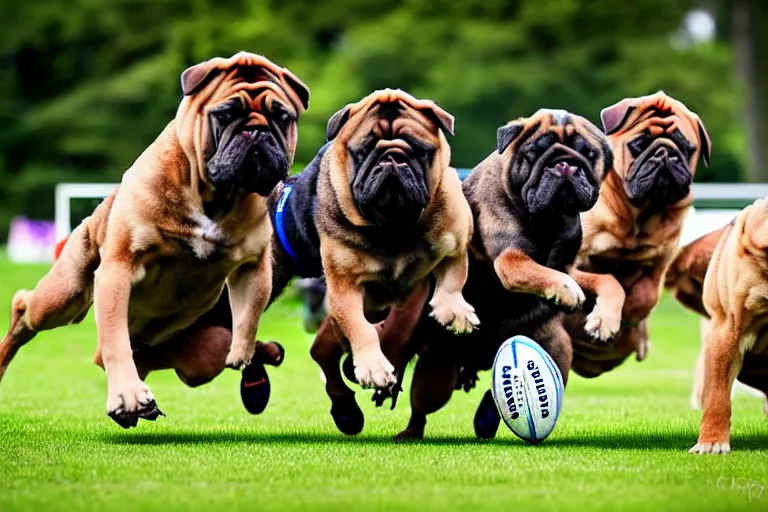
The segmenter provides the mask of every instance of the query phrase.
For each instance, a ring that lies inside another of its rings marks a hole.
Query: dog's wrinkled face
[[[591,208],[597,200],[601,183],[612,164],[612,155],[607,138],[588,120],[565,111],[542,109],[529,118],[518,119],[500,128],[497,133],[497,149],[504,159],[507,172],[506,186],[509,193],[521,197],[527,210],[534,215],[546,213],[575,215]]]
[[[387,89],[373,93],[357,103],[346,106],[329,120],[327,131],[328,140],[333,140],[336,160],[345,171],[355,208],[368,223],[380,227],[408,227],[416,224],[429,202],[434,183],[440,182],[442,169],[447,168],[450,157],[449,149],[441,129],[453,134],[453,117],[430,101],[418,100],[403,91]]]
[[[202,140],[195,139],[196,149],[200,152],[205,168],[203,180],[217,189],[232,190],[267,195],[279,182],[287,177],[294,157],[297,139],[296,123],[299,115],[308,107],[309,91],[294,75],[261,56],[245,53],[240,53],[229,59],[212,59],[186,70],[182,76],[182,86],[186,99],[199,115],[198,124],[202,131]]]
[[[698,116],[689,110],[680,102],[661,92],[650,96],[626,99],[601,111],[604,130],[611,140],[615,157],[614,168],[624,182],[624,188],[631,203],[638,208],[647,205],[662,207],[676,203],[689,195],[696,167],[700,158],[708,165],[710,156],[710,140],[705,128]]]

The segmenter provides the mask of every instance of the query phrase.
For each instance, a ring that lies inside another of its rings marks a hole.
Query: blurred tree
[[[746,168],[746,179],[751,182],[768,182],[768,172],[766,156],[766,146],[768,146],[768,127],[765,122],[768,117],[768,71],[762,58],[768,54],[768,6],[764,0],[734,0],[724,2],[726,10],[721,16],[730,17],[733,41],[734,55],[739,76],[746,85],[748,93],[744,111],[747,129],[746,144],[747,163]]]
[[[599,122],[600,109],[626,96],[647,94],[662,89],[685,102],[704,119],[714,142],[712,167],[699,173],[698,180],[738,180],[744,164],[745,133],[739,121],[743,92],[733,78],[732,55],[727,40],[693,45],[675,44],[675,35],[694,0],[646,0],[639,2],[592,0],[395,0],[385,3],[372,0],[191,0],[38,0],[34,2],[0,4],[0,210],[0,240],[4,235],[10,215],[21,213],[40,218],[53,217],[52,187],[59,181],[115,181],[173,116],[180,97],[178,76],[185,67],[215,55],[229,55],[242,49],[261,53],[296,72],[311,88],[311,108],[301,121],[296,170],[308,162],[324,141],[325,123],[332,113],[376,88],[400,87],[418,96],[432,98],[457,117],[456,135],[452,140],[454,166],[472,167],[493,149],[497,127],[512,118],[531,114],[540,107],[565,108]]]

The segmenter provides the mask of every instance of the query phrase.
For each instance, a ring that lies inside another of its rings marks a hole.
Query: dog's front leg
[[[381,389],[387,389],[395,385],[396,379],[394,372],[394,367],[384,355],[381,349],[379,338],[376,328],[367,321],[364,312],[364,292],[362,284],[356,282],[347,272],[326,270],[326,276],[329,314],[336,322],[349,342],[355,367],[355,376],[359,384],[364,387],[375,387]]]
[[[740,345],[744,332],[744,325],[748,325],[748,314],[743,314],[740,322],[734,317],[721,314],[712,317],[709,338],[704,358],[703,412],[697,444],[689,452],[698,454],[711,453],[729,453],[730,447],[731,389],[742,365],[744,354]]]
[[[667,267],[668,261],[661,260],[656,262],[653,266],[649,268],[629,287],[623,309],[623,321],[632,325],[636,325],[649,316],[659,301],[663,287],[663,276]]]
[[[228,278],[227,282],[233,319],[232,343],[225,363],[229,368],[242,369],[250,363],[254,355],[256,347],[256,335],[260,318],[269,301],[272,286],[271,255],[266,252],[258,263],[246,263],[237,268]]]
[[[587,316],[584,330],[590,337],[604,341],[609,341],[617,334],[621,326],[622,314],[626,294],[620,283],[611,274],[596,274],[572,268],[570,274],[581,288],[595,294],[596,298],[595,306]]]
[[[519,249],[507,248],[494,261],[494,269],[502,284],[509,291],[536,295],[553,301],[564,309],[571,311],[579,310],[585,299],[584,293],[574,279],[567,274],[539,264]]]
[[[128,312],[132,279],[134,275],[133,263],[125,258],[110,258],[108,254],[95,272],[94,297],[94,305],[98,336],[99,349],[108,381],[108,395],[106,407],[108,415],[121,426],[125,428],[136,426],[139,418],[153,420],[163,413],[157,408],[153,394],[139,376],[133,358],[128,323]]]
[[[480,322],[473,307],[464,299],[462,291],[468,277],[468,257],[466,251],[462,251],[459,255],[443,259],[434,271],[436,283],[434,292],[429,304],[432,308],[431,316],[448,329],[458,334],[470,333]]]

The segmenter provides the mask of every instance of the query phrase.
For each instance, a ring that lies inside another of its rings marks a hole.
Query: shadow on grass
[[[303,444],[308,445],[333,445],[410,446],[414,445],[431,446],[462,446],[522,448],[527,446],[523,441],[505,435],[503,439],[484,441],[471,437],[442,437],[428,436],[423,440],[394,443],[391,436],[368,435],[348,437],[341,434],[333,434],[312,432],[302,433],[293,432],[277,433],[176,431],[165,433],[107,434],[100,437],[107,443],[125,445],[176,445],[245,443],[259,445]],[[539,450],[577,448],[594,448],[610,450],[685,451],[696,443],[697,431],[685,432],[652,432],[648,433],[608,432],[597,434],[558,436],[527,449]],[[766,451],[766,435],[735,435],[730,442],[736,451]]]

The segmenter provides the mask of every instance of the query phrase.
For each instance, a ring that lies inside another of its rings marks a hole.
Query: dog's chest
[[[227,277],[232,268],[228,258],[215,253],[206,260],[200,260],[193,252],[187,252],[172,258],[160,258],[143,267],[143,279],[133,284],[129,309],[129,324],[133,340],[140,343],[152,343],[163,340],[176,331],[187,326],[203,313],[212,307],[222,290]]]
[[[455,236],[451,234],[444,234],[435,241],[431,242],[423,238],[405,245],[401,245],[397,251],[381,251],[372,258],[365,258],[369,263],[364,280],[366,300],[366,309],[374,310],[404,301],[412,291],[415,285],[424,280],[442,260],[445,256],[455,250],[457,242]]]
[[[177,331],[189,325],[203,313],[211,308],[220,295],[229,274],[245,259],[255,259],[263,253],[269,234],[258,227],[235,244],[231,244],[231,239],[218,224],[207,218],[201,220],[191,230],[191,236],[171,239],[167,248],[139,268],[134,276],[129,313],[129,323],[133,342],[151,344],[162,341]],[[260,243],[251,242],[252,237],[259,238]]]

